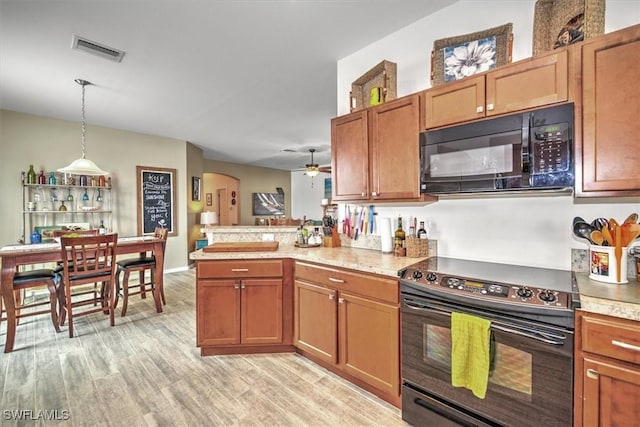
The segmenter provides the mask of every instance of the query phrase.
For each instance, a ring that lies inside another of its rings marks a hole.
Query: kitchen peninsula
[[[280,246],[275,251],[249,252],[206,252],[202,249],[191,253],[190,258],[196,261],[196,281],[197,342],[202,355],[277,352],[296,352],[395,405],[400,406],[400,328],[398,271],[420,260],[420,258],[396,257],[379,251],[347,247],[327,248],[323,247],[301,248],[294,247],[295,227],[229,227],[230,230],[215,229],[214,241],[256,242],[264,235],[274,235]]]

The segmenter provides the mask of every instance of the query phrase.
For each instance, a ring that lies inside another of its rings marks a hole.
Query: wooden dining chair
[[[115,324],[114,314],[115,280],[116,265],[115,254],[117,243],[117,234],[107,234],[94,236],[72,237],[60,237],[63,265],[62,275],[64,296],[65,300],[64,309],[61,314],[61,324],[64,324],[65,317],[68,317],[69,336],[73,338],[73,322],[75,317],[98,312],[103,312],[109,315],[111,327]],[[96,283],[101,283],[100,292],[95,292],[94,287]],[[90,306],[94,307],[74,312],[74,309]],[[88,284],[94,285],[87,289]]]
[[[13,282],[13,292],[15,312],[15,322],[16,328],[7,328],[7,331],[12,330],[14,334],[17,329],[20,319],[49,313],[51,317],[52,323],[56,332],[61,332],[59,313],[63,309],[64,299],[56,273],[53,269],[33,269],[31,270],[19,270],[15,272]],[[26,289],[33,289],[42,288],[47,287],[49,294],[48,300],[39,300],[35,299],[29,303],[23,294]],[[6,312],[2,303],[2,315],[0,315],[0,321],[4,320],[8,321],[8,317],[4,315]],[[49,306],[48,309],[36,309],[36,307]],[[15,334],[11,339],[12,343],[15,339]]]
[[[154,294],[157,290],[155,276],[158,272],[155,271],[156,261],[154,253],[145,253],[136,258],[125,259],[117,261],[115,307],[117,306],[121,291],[123,298],[123,304],[121,312],[121,316],[125,317],[128,305],[128,299],[130,295],[141,295],[141,298],[146,298],[146,292],[150,291]],[[156,227],[154,231],[154,237],[163,240],[162,250],[164,254],[168,232],[167,228]],[[137,284],[130,284],[129,279],[132,272],[139,272],[139,279]],[[160,295],[163,305],[166,304],[163,288]],[[120,273],[124,273],[122,284],[121,285],[120,278]],[[146,280],[146,272],[149,271],[149,281]],[[131,289],[138,289],[132,293]],[[158,273],[163,275],[163,272]]]

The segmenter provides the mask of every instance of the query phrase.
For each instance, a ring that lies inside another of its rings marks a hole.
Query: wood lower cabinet
[[[242,261],[198,261],[197,266],[196,301],[197,323],[197,343],[203,355],[227,353],[291,351],[291,328],[285,324],[285,319],[291,320],[291,292],[285,288],[284,265],[288,260],[244,260]]]
[[[640,322],[587,312],[578,310],[576,317],[575,397],[574,427],[586,426],[627,426],[636,425],[640,419]]]
[[[395,405],[400,405],[400,345],[399,332],[398,281],[344,270],[300,262],[295,262],[294,301],[294,344],[299,352]]]
[[[569,50],[562,50],[540,56],[499,67],[484,74],[467,78],[425,91],[425,124],[427,129],[450,125],[491,116],[510,113],[556,103],[566,102],[569,98]]]
[[[637,63],[640,56],[640,24],[626,29],[604,35],[582,45],[582,138],[576,138],[576,197],[626,196],[640,196],[640,174],[637,169],[640,164],[640,83],[640,68]],[[576,126],[580,117],[577,113]]]
[[[419,133],[422,128],[420,114],[420,94],[414,94],[361,111],[333,119],[331,123],[332,129],[332,180],[334,201],[420,201],[419,181],[420,173],[419,144]]]

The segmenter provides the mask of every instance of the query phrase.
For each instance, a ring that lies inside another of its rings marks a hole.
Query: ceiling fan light
[[[317,169],[310,169],[312,170],[307,170],[306,173],[308,176],[313,177],[317,176],[319,174],[319,170]]]

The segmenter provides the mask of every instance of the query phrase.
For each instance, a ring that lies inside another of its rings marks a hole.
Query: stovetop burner
[[[573,328],[574,309],[579,306],[578,292],[572,272],[568,271],[449,258],[433,257],[408,267],[401,275],[402,292],[421,296],[428,295],[472,306],[510,314],[516,316],[565,326]]]

